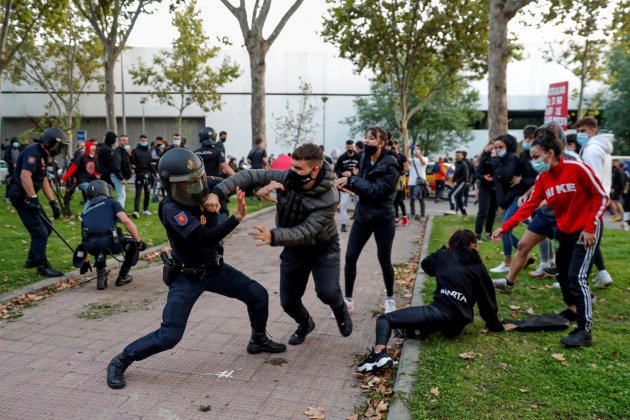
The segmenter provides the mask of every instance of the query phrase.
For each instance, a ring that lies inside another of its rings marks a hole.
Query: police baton
[[[54,227],[49,219],[44,215],[43,215],[40,210],[40,217],[64,243],[73,253],[74,255],[75,251],[75,250],[65,239]]]

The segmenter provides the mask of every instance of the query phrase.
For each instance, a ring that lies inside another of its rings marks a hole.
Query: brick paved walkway
[[[193,310],[184,338],[176,348],[132,365],[127,371],[127,387],[121,390],[110,390],[105,383],[105,369],[109,360],[128,343],[158,327],[167,290],[161,280],[161,264],[133,272],[134,282],[121,288],[113,287],[114,273],[110,274],[110,288],[97,292],[94,281],[59,294],[25,310],[23,318],[0,325],[0,419],[64,418],[99,419],[121,418],[218,419],[303,419],[308,406],[325,407],[327,419],[342,419],[352,414],[354,406],[362,402],[362,395],[355,385],[353,353],[364,353],[373,340],[374,312],[382,302],[384,291],[373,239],[364,250],[359,262],[355,294],[354,333],[348,338],[341,337],[329,308],[318,300],[310,282],[304,301],[318,326],[302,346],[289,346],[286,353],[278,355],[248,355],[245,350],[250,331],[245,306],[240,302],[209,293],[202,295]],[[246,220],[226,243],[226,261],[263,284],[270,292],[270,313],[268,329],[275,340],[286,342],[296,326],[280,307],[278,293],[280,248],[258,247],[246,234],[254,223],[272,226],[275,211]],[[406,261],[417,249],[418,224],[397,228],[393,257],[394,263]],[[123,304],[129,311],[98,319],[84,319],[78,317],[88,303]],[[342,233],[342,266],[347,236]]]

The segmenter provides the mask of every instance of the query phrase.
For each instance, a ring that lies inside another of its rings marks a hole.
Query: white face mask
[[[181,140],[173,140],[173,145],[176,146],[180,146],[181,144]]]

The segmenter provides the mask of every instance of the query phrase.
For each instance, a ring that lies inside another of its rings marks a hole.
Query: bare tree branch
[[[289,10],[286,12],[272,33],[267,40],[269,46],[271,46],[282,30],[286,24],[289,19],[295,12],[303,2],[305,0],[296,0]]]

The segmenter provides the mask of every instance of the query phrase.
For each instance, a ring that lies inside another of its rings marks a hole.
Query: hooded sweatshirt
[[[64,182],[67,182],[70,177],[74,175],[78,184],[89,182],[97,179],[98,172],[96,170],[95,157],[89,157],[89,151],[94,142],[87,142],[84,152],[76,161],[72,163],[62,178]]]
[[[591,167],[599,179],[602,183],[607,194],[610,193],[612,181],[612,159],[611,155],[613,150],[613,134],[600,134],[590,138],[587,143],[582,149],[581,156],[584,162]]]
[[[496,190],[497,202],[503,209],[507,209],[517,197],[521,195],[521,189],[517,186],[513,187],[510,185],[514,176],[522,174],[521,165],[519,159],[516,155],[516,139],[507,133],[499,138],[506,144],[506,155],[502,157],[496,156],[491,158],[491,163],[493,167],[493,178]]]

